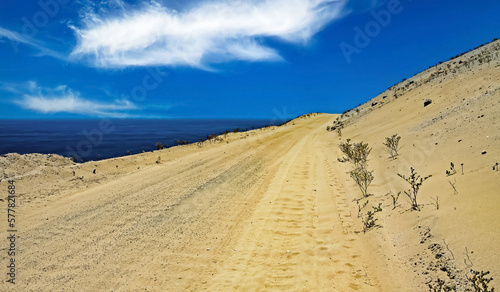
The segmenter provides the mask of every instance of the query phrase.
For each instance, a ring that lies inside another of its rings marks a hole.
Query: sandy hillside
[[[14,178],[17,194],[16,284],[1,282],[0,291],[278,291],[427,291],[427,284],[440,279],[464,292],[468,286],[467,270],[489,270],[496,279],[500,274],[499,190],[500,172],[492,169],[500,159],[500,70],[499,59],[500,43],[496,42],[417,75],[395,86],[366,104],[341,116],[321,114],[307,115],[281,126],[230,134],[215,143],[196,144],[79,165],[57,155],[7,155],[0,158],[0,189],[7,190],[9,179]],[[354,166],[337,160],[343,156],[337,145],[348,138],[355,142],[366,141],[373,149],[367,160],[375,178],[368,190],[371,195],[365,200],[348,173]],[[401,195],[394,209],[391,196],[409,187],[396,173],[408,175],[410,165],[423,175],[433,175],[423,185],[419,194],[420,211],[411,211],[407,198]],[[361,210],[361,215],[380,203],[383,211],[376,214],[377,226],[364,233],[356,201],[369,204]],[[384,138],[397,133],[402,136],[398,159],[390,159],[382,145]],[[7,227],[0,229],[1,244],[0,263],[8,263]],[[338,119],[344,125],[341,138],[336,131],[325,130]],[[7,197],[3,194],[0,215],[6,221]],[[447,177],[450,161],[454,163],[457,173]],[[432,99],[432,103],[424,108],[425,99]],[[495,278],[489,285],[500,286]]]

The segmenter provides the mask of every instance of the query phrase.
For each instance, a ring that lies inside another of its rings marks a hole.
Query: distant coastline
[[[0,120],[0,156],[9,153],[29,154],[27,153],[57,154],[67,157],[72,157],[79,162],[83,162],[118,157],[127,155],[156,150],[158,142],[168,148],[183,143],[196,143],[210,135],[219,135],[225,132],[241,132],[282,123],[286,121],[279,121],[275,123],[268,119],[186,119],[152,120],[105,120],[83,119],[81,120]]]

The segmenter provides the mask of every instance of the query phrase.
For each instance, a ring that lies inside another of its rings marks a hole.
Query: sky
[[[500,2],[496,0],[428,0],[157,0],[153,1],[121,0],[90,1],[86,0],[15,0],[0,2],[0,119],[72,119],[105,118],[155,119],[162,118],[272,119],[284,120],[311,112],[339,113],[368,101],[394,84],[451,57],[500,37]]]

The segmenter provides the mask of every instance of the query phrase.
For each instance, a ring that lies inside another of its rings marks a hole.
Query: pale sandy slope
[[[375,180],[368,191],[375,195],[369,198],[371,204],[382,203],[384,211],[378,215],[381,228],[372,231],[364,238],[370,238],[376,248],[374,252],[384,254],[388,260],[378,265],[380,270],[395,260],[402,264],[404,273],[413,275],[419,292],[428,290],[426,284],[436,281],[438,277],[451,286],[456,285],[458,291],[466,291],[467,273],[470,269],[490,271],[495,280],[490,285],[498,288],[500,273],[500,212],[499,171],[493,170],[493,166],[500,161],[500,40],[433,68],[397,85],[359,108],[359,112],[351,111],[342,118],[347,125],[342,134],[344,139],[351,138],[354,142],[365,141],[373,147],[368,163],[369,169],[374,171]],[[409,175],[412,166],[423,176],[432,175],[422,186],[418,198],[422,211],[418,212],[407,211],[410,206],[404,194],[399,198],[397,206],[394,210],[391,196],[410,187],[397,174]],[[382,144],[385,138],[397,133],[402,137],[400,155],[396,160],[390,159]],[[449,176],[445,173],[453,162],[458,173]],[[432,99],[432,104],[424,108],[425,99]],[[350,182],[350,191],[356,191],[355,184]],[[353,169],[351,165],[345,164],[345,170]],[[437,199],[439,203],[439,210],[435,204]],[[391,259],[391,251],[395,258]]]
[[[18,283],[12,287],[1,280],[0,291],[264,291],[427,291],[427,284],[440,278],[464,291],[467,283],[466,271],[470,269],[489,270],[498,279],[500,269],[499,190],[500,173],[491,169],[500,159],[500,65],[498,59],[498,42],[416,76],[382,94],[369,103],[341,117],[346,126],[341,137],[325,130],[338,117],[333,115],[315,115],[298,119],[287,125],[244,133],[231,134],[222,142],[201,147],[193,145],[78,165],[57,156],[15,155],[0,157],[2,179],[0,189],[7,190],[6,177],[15,177],[18,194]],[[382,204],[383,211],[377,214],[379,226],[364,235],[354,199],[360,199],[360,192],[347,173],[353,165],[338,162],[340,138],[368,142],[373,148],[367,165],[374,173],[375,179],[369,189],[369,204],[361,213],[366,213],[372,205]],[[421,174],[434,176],[423,184],[419,198],[422,212],[410,211],[407,199],[401,196],[394,210],[390,196],[408,187],[396,173],[408,174],[411,165]],[[402,136],[400,155],[396,160],[389,159],[382,146],[384,138],[396,133]],[[6,266],[6,227],[0,229],[1,246],[0,263]],[[453,161],[459,173],[449,177],[444,173]],[[3,196],[0,218],[6,218],[6,202]],[[423,100],[431,98],[434,102],[424,109]],[[455,184],[459,194],[454,194],[449,181]],[[440,208],[430,204],[438,196]],[[162,164],[155,163],[160,155]]]

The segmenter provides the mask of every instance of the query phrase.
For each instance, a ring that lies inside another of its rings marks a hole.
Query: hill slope
[[[498,230],[500,199],[498,188],[500,173],[492,168],[500,161],[500,41],[496,41],[485,46],[423,72],[393,87],[359,108],[343,115],[341,119],[346,126],[343,130],[342,138],[351,138],[354,142],[365,141],[374,147],[368,164],[375,177],[370,190],[375,196],[369,199],[372,203],[381,202],[385,208],[378,223],[384,227],[375,231],[374,241],[387,248],[393,248],[398,261],[422,283],[426,283],[439,277],[451,285],[459,285],[465,281],[465,274],[469,269],[490,270],[495,279],[500,274],[500,257],[498,245],[500,234]],[[391,196],[408,189],[409,185],[396,174],[400,173],[409,176],[411,166],[422,176],[433,175],[422,186],[419,199],[423,206],[421,212],[407,211],[410,206],[404,194],[398,200],[399,206],[394,210]],[[402,137],[400,154],[395,161],[390,159],[382,144],[385,138],[397,133]],[[450,170],[452,162],[456,168],[457,174],[447,175],[445,170]],[[433,100],[429,106],[423,106],[426,99]],[[350,183],[353,193],[357,189]],[[385,263],[379,266],[384,270]],[[492,284],[498,286],[496,279]],[[440,204],[437,210],[436,201]]]

